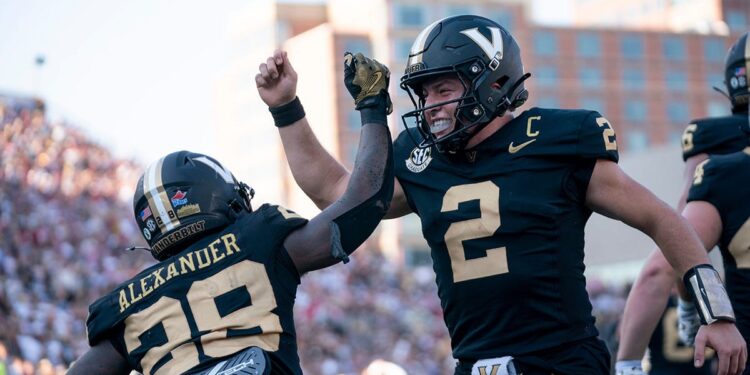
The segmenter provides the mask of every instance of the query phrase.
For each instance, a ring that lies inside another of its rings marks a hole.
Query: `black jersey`
[[[417,131],[405,130],[394,144],[395,171],[411,208],[421,219],[423,235],[429,244],[445,321],[451,335],[454,358],[468,360],[522,354],[597,335],[584,280],[584,227],[591,212],[585,205],[585,196],[591,174],[597,159],[618,160],[614,129],[599,113],[591,111],[532,108],[524,112],[460,158],[448,158],[432,148],[418,149],[412,140],[421,141]]]
[[[91,305],[87,325],[89,342],[92,346],[106,338],[127,360],[131,367],[145,374],[180,374],[210,365],[218,358],[225,357],[251,346],[260,347],[269,353],[274,374],[301,374],[293,318],[293,307],[300,276],[283,246],[283,241],[293,230],[305,224],[306,220],[280,206],[264,205],[257,210],[244,215],[220,233],[209,236],[171,257],[143,271]]]
[[[669,302],[648,344],[650,355],[651,370],[649,372],[650,375],[708,375],[712,374],[710,361],[713,359],[713,352],[709,352],[706,358],[706,363],[700,368],[695,368],[693,363],[694,353],[693,347],[684,345],[679,339],[678,334],[678,320],[676,308],[676,304],[674,298],[670,298]]]
[[[737,318],[736,324],[745,339],[750,341],[750,188],[750,147],[740,152],[728,155],[712,156],[696,167],[693,184],[688,195],[688,201],[704,201],[713,205],[720,214],[722,229],[719,245],[724,263],[726,288]]]
[[[685,128],[682,137],[683,160],[702,153],[711,154],[728,154],[740,151],[748,145],[747,138],[740,128],[742,124],[747,123],[748,117],[746,113],[727,116],[695,120]]]

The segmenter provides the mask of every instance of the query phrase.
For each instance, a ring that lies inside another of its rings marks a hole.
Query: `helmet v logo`
[[[215,170],[217,174],[218,174],[229,184],[233,184],[234,180],[232,177],[231,173],[227,170],[223,168],[211,160],[203,156],[199,157],[193,159],[196,161],[198,161],[206,165]]]
[[[496,27],[488,27],[491,33],[492,41],[488,40],[485,36],[480,33],[477,28],[468,29],[460,32],[468,37],[478,45],[491,60],[495,58],[499,60],[503,58],[503,40],[501,34],[500,29]]]

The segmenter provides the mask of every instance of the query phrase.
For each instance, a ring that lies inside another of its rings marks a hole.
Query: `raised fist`
[[[392,105],[388,91],[390,76],[389,69],[384,65],[373,59],[368,58],[360,53],[354,55],[347,51],[344,56],[344,81],[347,88],[354,99],[356,109],[384,107],[387,115],[392,112]]]
[[[289,103],[296,97],[297,75],[289,60],[286,52],[281,50],[276,50],[273,55],[267,58],[266,62],[259,65],[259,71],[255,78],[257,89],[262,100],[270,107],[277,107]]]

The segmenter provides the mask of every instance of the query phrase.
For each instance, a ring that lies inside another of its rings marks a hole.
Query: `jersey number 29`
[[[125,321],[125,343],[129,354],[145,345],[146,352],[140,362],[146,375],[159,373],[160,369],[169,369],[168,373],[183,373],[200,363],[198,351],[189,324],[187,316],[191,314],[200,333],[199,341],[205,354],[212,357],[223,357],[250,346],[256,346],[269,351],[277,351],[282,330],[279,317],[271,312],[277,305],[270,280],[263,264],[245,259],[205,279],[193,282],[187,294],[187,312],[178,299],[163,296],[147,308],[131,315]],[[219,311],[216,301],[228,293],[237,291],[245,293],[253,297],[249,305],[232,307],[233,311]],[[157,329],[164,331],[166,342],[154,343],[144,339]],[[238,334],[229,336],[230,330]]]

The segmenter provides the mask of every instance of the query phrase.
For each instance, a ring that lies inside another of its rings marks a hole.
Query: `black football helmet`
[[[748,104],[748,99],[750,95],[748,87],[748,64],[750,57],[750,46],[748,46],[748,33],[744,33],[730,48],[725,59],[725,79],[724,81],[732,107],[732,112],[747,112]]]
[[[531,75],[524,72],[519,47],[512,35],[498,23],[479,16],[461,15],[442,19],[426,27],[418,36],[411,48],[405,72],[401,79],[401,88],[407,91],[416,109],[403,115],[402,119],[406,127],[413,120],[424,139],[419,146],[424,147],[435,145],[440,152],[456,153],[464,148],[471,135],[467,130],[473,128],[480,129],[497,117],[522,105],[528,99],[528,93],[522,82]],[[421,88],[424,81],[448,74],[455,74],[464,84],[464,94],[460,99],[439,103],[426,108]],[[453,102],[459,102],[455,115],[456,123],[453,131],[437,139],[431,132],[424,116],[424,111]]]
[[[255,193],[246,184],[237,181],[235,177],[216,160],[206,155],[184,151],[180,151],[166,155],[148,167],[138,182],[133,201],[135,219],[155,258],[161,261],[176,253],[186,245],[194,242],[210,232],[224,227],[234,222],[242,211],[252,212],[250,201]]]

